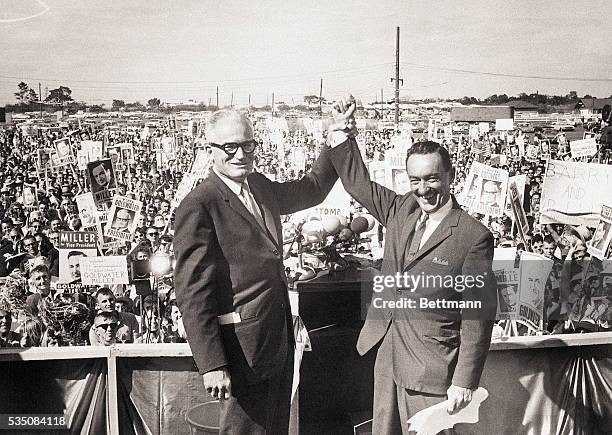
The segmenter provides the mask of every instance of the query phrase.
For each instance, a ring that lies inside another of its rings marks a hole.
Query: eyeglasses
[[[118,323],[114,322],[112,323],[105,323],[97,325],[95,326],[98,328],[102,328],[106,330],[111,329],[115,329],[118,327]]]
[[[158,234],[158,232],[149,232],[148,231],[147,236],[157,236]]]
[[[257,142],[254,140],[251,140],[238,143],[234,143],[232,142],[223,144],[209,143],[210,146],[224,150],[226,154],[231,156],[235,155],[240,146],[245,154],[250,154],[254,152],[257,145]]]

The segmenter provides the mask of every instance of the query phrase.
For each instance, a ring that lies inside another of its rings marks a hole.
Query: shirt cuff
[[[331,132],[328,137],[328,142],[331,148],[334,148],[339,145],[345,142],[349,138],[347,133],[340,131],[336,130]]]

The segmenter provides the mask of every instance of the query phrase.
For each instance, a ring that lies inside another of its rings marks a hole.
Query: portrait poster
[[[495,217],[501,217],[504,213],[507,194],[509,176],[508,171],[482,164],[474,161],[462,192],[460,203],[465,206],[471,211]]]
[[[134,151],[133,144],[131,143],[122,143],[117,146],[120,148],[122,156],[122,160],[124,164],[131,164],[135,163],[134,156]]]
[[[105,228],[105,235],[116,240],[131,241],[134,233],[138,224],[138,217],[143,206],[141,201],[118,195],[113,198],[112,205],[108,215],[108,223]]]
[[[121,147],[117,146],[110,146],[106,148],[107,153],[107,157],[111,159],[112,165],[115,171],[123,171],[124,167],[123,155],[121,151]]]
[[[612,207],[603,204],[601,212],[601,217],[593,235],[587,246],[588,253],[604,261],[604,259],[612,238]]]
[[[111,159],[109,158],[91,162],[87,164],[87,172],[92,193],[93,193],[96,204],[103,203],[110,203],[117,185],[116,184],[116,177],[113,165]]]
[[[32,211],[38,208],[38,190],[36,184],[30,184],[24,183],[21,197],[22,203],[26,211]]]
[[[44,177],[45,172],[51,170],[50,151],[45,148],[43,149],[38,149],[36,152],[36,167],[39,177],[40,178]]]
[[[518,313],[517,319],[537,330],[541,330],[543,318],[545,285],[553,266],[553,261],[539,254],[524,251],[521,255],[519,270]]]
[[[80,231],[60,231],[58,243],[59,259],[59,270],[58,289],[68,293],[79,293],[82,289],[81,260],[85,257],[96,257],[98,253],[97,248],[97,242],[98,238],[96,232]]]
[[[86,192],[75,197],[77,205],[80,220],[84,229],[96,228],[99,222],[98,211],[92,192]]]
[[[540,150],[540,159],[543,160],[547,160],[551,158],[551,151],[550,142],[547,140],[541,140],[539,144]]]
[[[71,142],[69,137],[64,137],[53,142],[54,146],[54,150],[57,156],[55,167],[60,167],[75,163],[75,158],[73,154]]]
[[[497,308],[496,320],[517,320],[517,309],[519,297],[519,268],[516,268],[514,260],[495,260],[494,265],[495,269],[493,271],[495,275],[497,282],[498,303]],[[513,249],[514,253],[517,250]]]
[[[77,168],[82,171],[84,171],[87,169],[87,165],[89,162],[89,154],[88,150],[86,150],[80,149],[82,150],[77,150],[76,156],[77,164]]]

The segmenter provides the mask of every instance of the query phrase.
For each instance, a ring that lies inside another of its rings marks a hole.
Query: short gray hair
[[[253,126],[251,122],[246,115],[236,110],[232,109],[224,109],[214,112],[213,115],[209,118],[206,131],[208,140],[212,131],[214,131],[221,122],[226,120],[244,124],[253,132]]]

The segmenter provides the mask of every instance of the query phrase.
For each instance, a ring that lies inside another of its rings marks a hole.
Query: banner
[[[512,210],[513,215],[513,219],[517,227],[518,233],[521,240],[526,244],[526,239],[525,235],[529,232],[529,224],[523,206],[523,202],[519,191],[517,187],[515,182],[511,182],[509,186],[509,198]]]
[[[178,186],[173,198],[172,205],[171,203],[172,208],[177,208],[185,197],[192,191],[199,177],[189,173],[185,173],[182,178]]]
[[[197,179],[201,179],[205,178],[208,174],[208,170],[210,165],[208,154],[205,149],[197,149],[195,157],[191,170],[191,174],[197,178]]]
[[[523,322],[538,330],[542,328],[545,286],[553,265],[553,261],[541,255],[525,251],[521,255],[519,270],[520,279],[518,296],[519,296],[518,320]]]
[[[298,146],[291,149],[291,157],[296,173],[300,171],[306,171],[306,148],[302,146]]]
[[[83,286],[81,264],[83,258],[97,257],[97,234],[94,232],[78,231],[60,231],[58,244],[59,258],[59,276],[57,289],[69,293],[77,293],[81,291]]]
[[[305,210],[307,212],[316,214],[322,217],[331,216],[349,216],[350,212],[350,206],[351,198],[344,188],[340,180],[337,180],[330,192],[322,203],[312,208]]]
[[[509,131],[514,130],[513,120],[514,119],[511,118],[507,119],[496,119],[495,122],[495,130],[498,131]]]
[[[107,285],[109,286],[117,284],[129,284],[129,279],[127,265],[127,260],[126,256],[107,256],[103,257],[84,257],[81,261],[81,274],[83,284],[101,286]]]
[[[520,204],[521,208],[524,208],[524,196],[526,181],[526,175],[524,174],[509,177],[508,192],[508,197],[506,203],[505,211],[505,215],[513,219],[514,219],[514,216],[512,207],[510,194],[511,192],[510,186],[514,181],[518,195],[520,199]]]
[[[612,238],[612,207],[603,204],[601,212],[601,217],[592,238],[587,246],[588,253],[602,260],[604,259]]]
[[[589,138],[580,140],[570,141],[570,149],[572,158],[577,159],[579,158],[592,156],[597,153],[597,146],[595,138]]]
[[[575,162],[555,160],[549,160],[542,186],[540,212],[541,210],[540,224],[559,223],[574,225],[584,225],[588,227],[596,227],[600,218],[600,212],[604,204],[612,204],[612,166],[592,163]]]
[[[104,235],[118,240],[131,241],[134,233],[138,224],[138,217],[143,205],[141,201],[125,197],[116,194],[113,200],[112,205],[108,215],[108,222],[111,223],[106,225]]]

